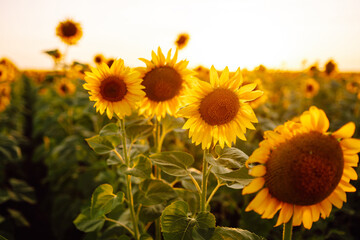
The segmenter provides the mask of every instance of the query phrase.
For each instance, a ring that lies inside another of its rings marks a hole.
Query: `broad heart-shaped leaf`
[[[123,164],[122,160],[121,160],[117,154],[112,151],[111,153],[110,151],[109,157],[106,161],[107,165],[114,165]]]
[[[234,169],[241,168],[245,163],[249,156],[242,151],[236,148],[227,148],[227,147],[223,149],[218,145],[215,147],[215,151],[218,156],[219,157],[215,158],[210,154],[206,156],[208,161],[211,165],[220,166],[231,169]]]
[[[150,155],[150,158],[155,165],[159,166],[162,170],[163,171],[170,175],[175,176],[179,176],[179,177],[188,175],[188,170],[187,168],[193,164],[194,160],[193,156],[185,152],[174,151],[171,151],[167,152],[163,152]]]
[[[161,226],[163,234],[165,240],[184,240],[201,239],[200,236],[205,236],[211,237],[213,229],[215,228],[215,217],[209,212],[201,212],[197,214],[195,218],[189,217],[189,212],[188,214],[189,207],[187,203],[182,201],[177,201],[166,207],[161,216]]]
[[[95,190],[92,195],[91,201],[91,205],[90,209],[91,217],[94,218],[99,217],[110,212],[124,201],[124,194],[123,192],[119,192],[115,195],[113,192],[113,188],[111,185],[107,184],[103,184],[98,187]]]
[[[151,124],[150,124],[145,120],[137,120],[127,124],[126,129],[126,131],[127,137],[133,141],[138,139],[142,139],[147,137],[152,134],[154,126]]]
[[[102,217],[94,218],[91,217],[90,211],[90,207],[88,208],[87,208],[80,213],[73,222],[77,229],[84,232],[91,232],[96,230],[101,229],[105,221]]]
[[[211,240],[258,240],[265,240],[265,238],[259,236],[246,230],[234,228],[220,227],[216,227],[214,233],[210,239]]]
[[[123,173],[137,177],[144,178],[150,178],[151,174],[152,165],[150,159],[144,156],[145,155],[139,155],[134,161],[134,167],[130,168],[129,168],[124,164],[120,167],[120,171]]]
[[[129,168],[125,165],[123,165],[120,167],[120,171],[126,174],[142,178],[150,178],[152,169],[152,165],[150,159],[144,156],[145,155],[140,155],[134,160],[134,164],[135,164],[133,168]]]
[[[108,135],[104,136],[96,135],[92,137],[85,139],[88,143],[89,145],[96,153],[101,154],[106,154],[112,151],[120,144],[121,144],[121,139],[119,135]]]
[[[222,149],[217,146],[214,151],[218,154],[218,158],[214,158],[212,154],[207,154],[206,159],[208,163],[212,165],[211,172],[215,175],[222,181],[226,183],[228,187],[236,189],[241,189],[245,186],[248,185],[253,178],[248,174],[248,170],[245,165],[245,161],[249,158],[246,154],[240,150],[236,148],[226,148]]]
[[[186,121],[182,118],[176,118],[167,114],[165,118],[161,121],[162,125],[163,131],[167,133],[172,131],[173,130],[177,129],[181,129],[185,122]]]
[[[159,204],[171,199],[177,197],[176,193],[170,185],[161,180],[160,180],[147,179],[140,183],[139,189],[138,193],[137,191],[134,197],[137,201],[137,202],[142,204],[145,206],[147,206]]]
[[[104,136],[118,136],[119,138],[121,137],[121,133],[119,125],[116,123],[110,123],[106,125],[100,130],[99,135],[103,137]]]

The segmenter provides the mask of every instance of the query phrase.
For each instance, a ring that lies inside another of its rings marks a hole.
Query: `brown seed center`
[[[269,159],[266,165],[267,172],[265,176],[265,184],[272,196],[276,197],[278,200],[292,204],[299,205],[312,205],[320,202],[330,195],[339,183],[343,172],[344,164],[343,153],[339,143],[334,137],[313,131],[308,133],[301,134],[294,137],[288,141],[281,144],[270,153]]]
[[[165,66],[155,68],[147,73],[143,79],[142,85],[146,87],[144,90],[148,98],[153,101],[158,102],[165,101],[171,99],[179,94],[181,89],[182,89],[182,85],[183,81],[180,75],[176,70],[171,67]]]
[[[188,37],[186,37],[182,35],[182,37],[181,35],[177,41],[177,44],[180,45],[184,44],[186,42],[187,38]]]
[[[68,94],[69,90],[67,86],[65,85],[61,85],[60,89],[61,89],[62,92],[66,94],[67,92]]]
[[[123,79],[116,76],[109,76],[102,81],[100,87],[100,93],[103,98],[108,101],[113,102],[121,101],[125,96],[127,92],[127,88],[125,83]]]
[[[309,84],[308,84],[306,88],[307,90],[307,92],[312,92],[313,90],[313,85]]]
[[[66,22],[62,24],[62,32],[65,37],[71,37],[75,35],[76,35],[77,31],[77,28],[75,24],[71,22]]]
[[[240,107],[240,104],[237,95],[229,89],[217,88],[212,92],[205,96],[203,100],[201,101],[199,111],[202,118],[205,122],[212,126],[225,124],[229,122],[234,119],[238,112]]]
[[[95,62],[97,63],[101,63],[102,61],[101,57],[97,57],[99,56],[95,57]]]

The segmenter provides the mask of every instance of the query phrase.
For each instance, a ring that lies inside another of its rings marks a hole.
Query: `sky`
[[[77,45],[69,47],[66,61],[71,62],[75,60],[80,62],[93,64],[93,55],[100,53],[109,58],[122,58],[129,67],[145,66],[138,58],[151,59],[151,50],[156,50],[160,46],[166,53],[170,48],[175,49],[174,43],[179,33],[185,32],[190,35],[190,41],[186,48],[179,52],[179,59],[188,59],[190,68],[200,65],[208,67],[212,65],[221,70],[227,66],[234,72],[238,67],[251,69],[263,63],[267,68],[287,70],[300,70],[317,63],[321,69],[328,60],[333,59],[341,71],[360,71],[360,0],[185,0],[180,1],[166,0],[10,0],[0,0],[0,58],[6,57],[13,61],[20,69],[51,69],[54,61],[42,51],[57,49],[64,52],[66,47],[54,33],[58,23],[69,18],[81,24],[84,33]]]

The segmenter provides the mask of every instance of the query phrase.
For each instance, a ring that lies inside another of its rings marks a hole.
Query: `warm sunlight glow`
[[[342,71],[360,71],[360,65],[360,17],[358,13],[360,2],[356,0],[343,1],[339,0],[297,1],[274,0],[270,1],[261,0],[197,1],[184,0],[180,4],[170,1],[161,0],[151,1],[138,0],[134,1],[120,1],[110,0],[100,4],[98,1],[51,1],[39,0],[33,1],[20,0],[3,2],[0,11],[0,29],[3,34],[0,39],[0,56],[10,57],[18,65],[23,68],[52,68],[52,61],[42,52],[46,49],[58,48],[65,52],[65,47],[55,35],[54,29],[60,21],[70,17],[81,24],[83,29],[83,37],[69,52],[66,58],[91,63],[95,54],[101,53],[110,58],[125,58],[130,66],[139,66],[139,56],[149,57],[148,50],[160,46],[165,49],[175,48],[175,41],[179,33],[184,32],[190,34],[190,40],[186,47],[179,52],[179,56],[190,60],[189,66],[203,65],[209,67],[213,65],[217,68],[228,66],[232,72],[238,67],[251,69],[261,64],[269,68],[293,70],[300,70],[317,62],[321,67],[330,59],[334,59]]]

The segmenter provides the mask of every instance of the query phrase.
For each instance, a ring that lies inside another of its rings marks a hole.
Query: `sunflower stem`
[[[133,225],[134,235],[136,240],[139,240],[139,233],[138,224],[135,212],[134,205],[132,190],[131,181],[131,175],[127,175],[126,178],[126,193],[127,197]],[[128,154],[127,156],[126,136],[125,123],[125,119],[121,119],[120,121],[122,133],[123,150],[123,154],[125,159],[125,163],[127,167],[131,167],[130,164],[130,160]]]
[[[293,218],[292,216],[288,222],[283,224],[283,238],[281,239],[286,240],[291,240],[292,238],[292,234],[293,222]]]
[[[219,179],[217,185],[215,188],[214,188],[206,202],[205,208],[207,208],[211,200],[219,188],[224,185],[224,183],[220,183]]]
[[[160,153],[162,148],[163,137],[161,135],[161,121],[158,120],[156,116],[155,119],[155,138],[154,144],[155,142],[155,147],[156,153]],[[161,231],[160,218],[157,218],[155,221],[155,240],[161,240]],[[158,166],[154,166],[154,168],[155,178],[160,180],[161,178],[161,170]]]
[[[202,183],[200,199],[200,212],[205,212],[206,210],[206,204],[207,186],[207,179],[208,174],[207,171],[208,165],[206,159],[206,155],[208,152],[208,150],[204,150],[203,157],[202,177]]]

